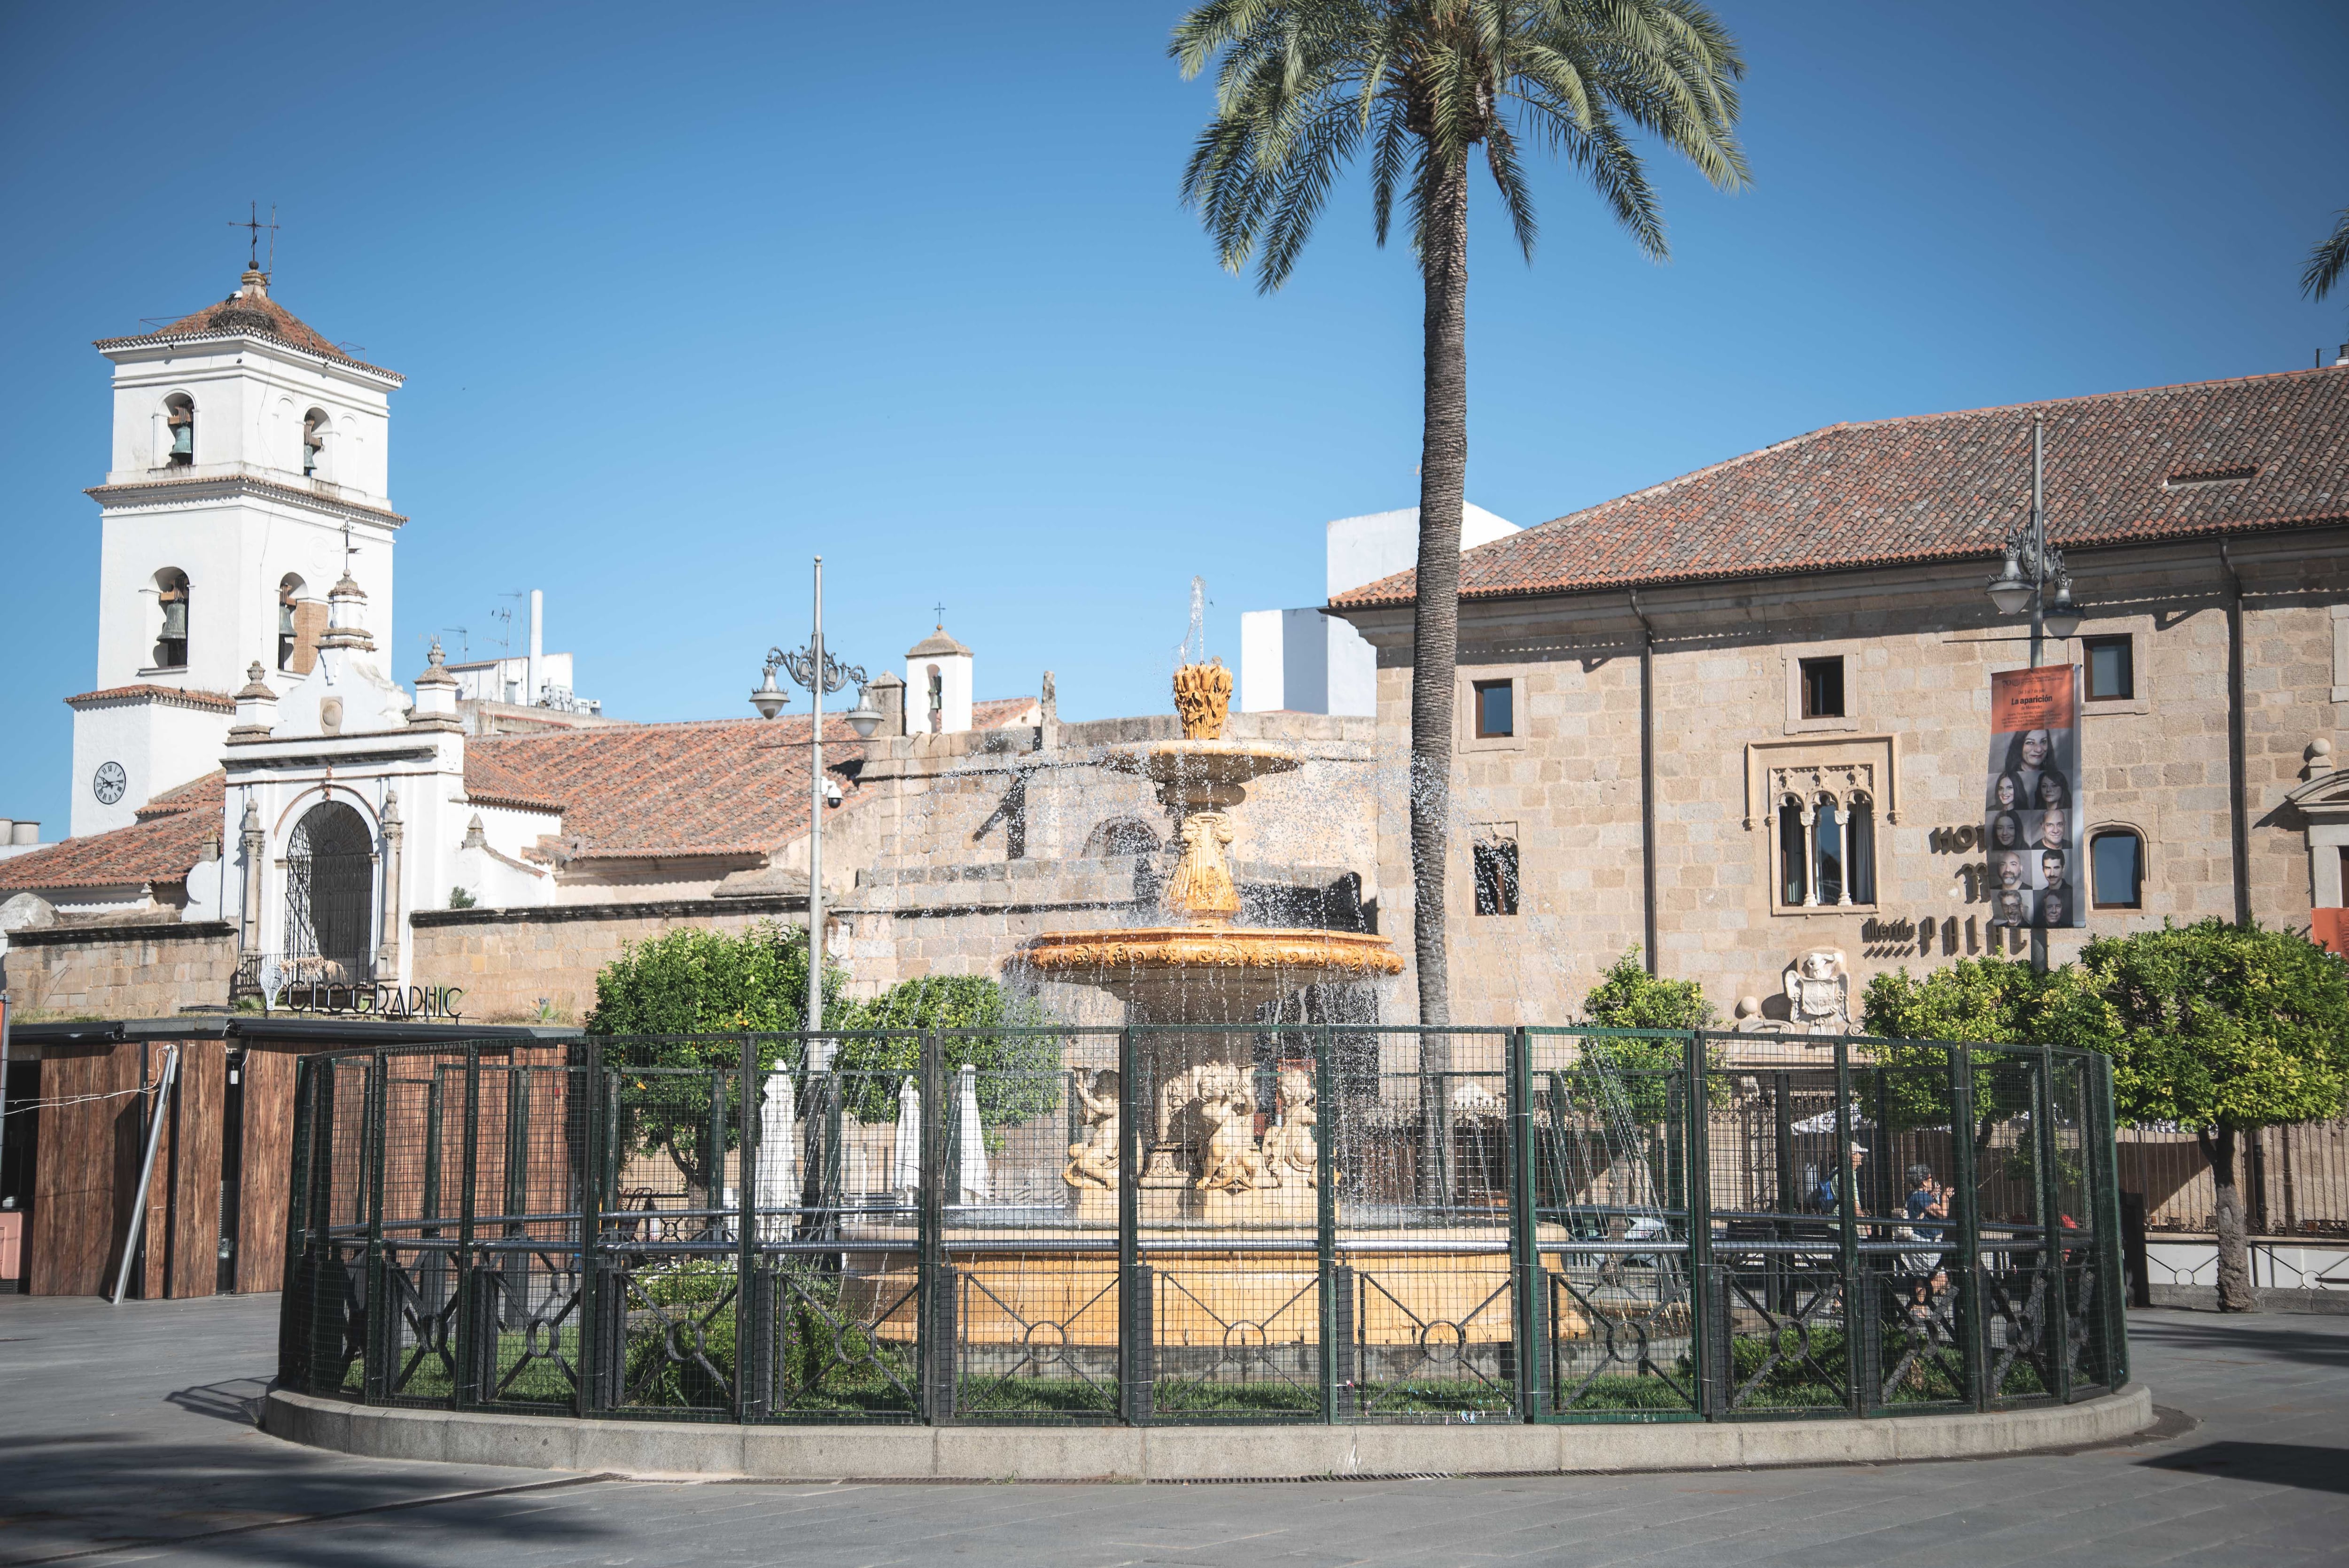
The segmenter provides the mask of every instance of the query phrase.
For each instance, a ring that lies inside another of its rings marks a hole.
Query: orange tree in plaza
[[[1734,39],[1698,0],[1207,0],[1176,24],[1170,50],[1186,77],[1216,66],[1216,107],[1185,170],[1183,189],[1230,271],[1254,264],[1259,288],[1273,291],[1288,279],[1340,170],[1360,153],[1368,159],[1375,237],[1383,245],[1398,196],[1404,208],[1423,290],[1423,421],[1414,631],[1410,815],[1420,1022],[1449,1023],[1444,913],[1460,545],[1466,461],[1465,322],[1468,200],[1472,161],[1481,157],[1508,211],[1515,242],[1530,260],[1537,226],[1523,155],[1545,150],[1562,157],[1590,182],[1619,222],[1652,258],[1668,254],[1659,207],[1633,137],[1644,131],[1685,158],[1718,188],[1736,189],[1748,176],[1734,131],[1744,63]]]
[[[1991,956],[1912,976],[1899,970],[1876,975],[1866,995],[1865,1027],[1880,1036],[2001,1045],[2075,1047],[2099,1050],[2110,1057],[2116,1116],[2123,1124],[2168,1126],[2193,1132],[2213,1171],[2220,1305],[2223,1311],[2256,1309],[2248,1263],[2240,1170],[2240,1136],[2262,1127],[2334,1118],[2349,1110],[2349,965],[2297,931],[2240,926],[2214,918],[2189,925],[2093,938],[2076,963],[2035,975],[2029,965]],[[2027,1085],[1976,1067],[1976,1143],[1987,1149],[1994,1124],[2029,1110]],[[1950,1110],[1940,1074],[1900,1074],[1892,1112],[1913,1126],[1945,1123]],[[1938,1047],[1919,1047],[1919,1065],[1939,1064]],[[1883,1059],[1901,1066],[1897,1045]]]

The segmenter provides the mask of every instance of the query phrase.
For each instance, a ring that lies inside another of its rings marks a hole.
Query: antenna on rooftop
[[[452,633],[460,636],[460,663],[469,661],[469,646],[468,634],[469,629],[463,626],[448,626],[440,629],[442,633]]]

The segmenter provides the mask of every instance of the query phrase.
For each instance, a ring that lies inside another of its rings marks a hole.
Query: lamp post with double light
[[[2059,641],[2068,641],[2077,631],[2083,614],[2074,597],[2063,552],[2050,548],[2046,537],[2044,479],[2044,416],[2033,416],[2031,504],[2028,521],[2004,542],[2002,569],[1987,583],[1987,592],[2000,614],[2012,616],[2028,608],[2031,615],[2030,665],[2034,669],[2043,665],[2044,640],[2050,634]],[[2049,964],[2045,927],[2032,926],[2032,960],[2034,970],[2044,974]]]
[[[859,738],[870,738],[882,720],[865,691],[870,680],[862,667],[838,663],[827,650],[823,638],[822,557],[816,556],[813,567],[813,630],[809,645],[796,652],[771,647],[764,662],[762,683],[750,699],[762,718],[773,718],[791,699],[776,680],[779,670],[810,691],[812,707],[810,734],[811,798],[808,911],[809,927],[809,974],[804,1026],[812,1032],[823,1027],[822,977],[823,944],[823,909],[822,851],[823,815],[827,806],[839,804],[838,788],[826,777],[823,758],[822,723],[825,696],[854,682],[859,689],[859,704],[843,717]]]

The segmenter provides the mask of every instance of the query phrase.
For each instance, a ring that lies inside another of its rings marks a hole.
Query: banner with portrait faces
[[[2080,669],[2075,664],[1994,673],[1992,677],[1992,732],[1989,750],[1985,827],[1992,927],[2073,928],[2085,926],[2083,815],[2077,791],[2080,771],[2078,717],[2081,711]]]

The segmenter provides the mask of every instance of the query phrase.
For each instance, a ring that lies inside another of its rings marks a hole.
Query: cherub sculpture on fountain
[[[1105,1069],[1095,1073],[1090,1090],[1080,1077],[1071,1086],[1088,1125],[1088,1138],[1069,1147],[1069,1160],[1062,1181],[1073,1190],[1115,1191],[1120,1154],[1120,1074]]]
[[[1219,1074],[1213,1093],[1194,1103],[1194,1113],[1207,1130],[1195,1186],[1201,1191],[1247,1192],[1262,1186],[1278,1186],[1277,1179],[1269,1181],[1254,1136],[1254,1100],[1235,1069],[1227,1084]]]
[[[1268,1131],[1262,1143],[1267,1172],[1278,1182],[1293,1174],[1308,1188],[1318,1184],[1317,1092],[1311,1072],[1290,1067],[1279,1072],[1278,1091],[1280,1123]]]

